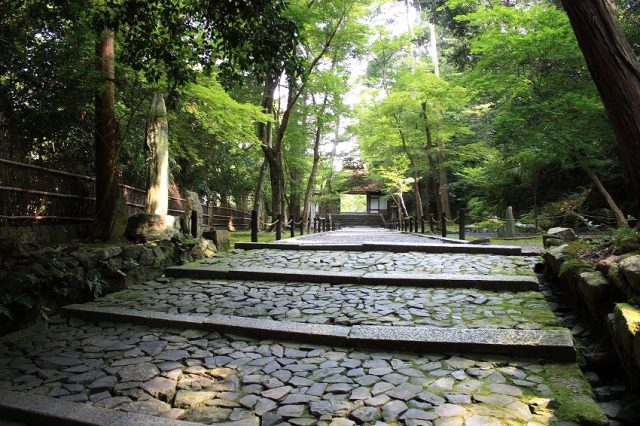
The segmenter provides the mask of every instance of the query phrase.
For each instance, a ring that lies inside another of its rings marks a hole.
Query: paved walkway
[[[68,310],[68,314],[86,319],[55,317],[48,330],[32,330],[1,339],[0,346],[0,413],[15,413],[24,421],[30,411],[50,416],[58,408],[57,418],[100,424],[185,424],[189,423],[248,425],[450,425],[549,424],[556,421],[607,423],[593,399],[590,388],[574,361],[566,362],[572,344],[538,291],[503,291],[382,284],[322,283],[228,279],[193,279],[176,277],[158,279]],[[537,259],[514,256],[371,252],[267,250],[236,251],[206,262],[207,266],[306,271],[342,272],[352,270],[423,274],[531,275],[530,268]],[[407,234],[374,230],[357,230],[352,235],[367,234],[367,240],[402,243]],[[348,237],[349,230],[313,236],[329,243]]]

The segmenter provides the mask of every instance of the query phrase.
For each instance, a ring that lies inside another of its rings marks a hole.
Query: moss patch
[[[580,424],[601,425],[607,425],[608,421],[606,416],[600,407],[594,400],[591,388],[583,374],[576,364],[548,364],[543,375],[546,383],[552,391],[559,406],[553,412],[559,420],[575,422]]]

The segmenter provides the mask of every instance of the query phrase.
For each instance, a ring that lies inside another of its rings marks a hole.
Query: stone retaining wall
[[[43,248],[27,245],[19,245],[10,250],[4,249],[0,254],[0,335],[13,330],[49,314],[59,306],[91,300],[97,296],[121,290],[132,284],[144,282],[162,275],[166,267],[177,265],[212,256],[216,250],[215,245],[209,240],[181,236],[172,240],[141,244],[76,244]]]
[[[578,311],[589,317],[594,326],[608,339],[626,373],[631,389],[637,392],[640,388],[640,308],[637,307],[640,300],[640,255],[634,254],[611,257],[598,263],[596,269],[586,268],[584,263],[576,262],[574,257],[567,253],[567,244],[548,249],[544,254],[545,268],[544,274],[546,279],[569,294]]]

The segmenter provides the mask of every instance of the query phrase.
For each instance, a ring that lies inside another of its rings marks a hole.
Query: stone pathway
[[[257,250],[233,250],[228,257],[215,257],[198,262],[204,265],[226,268],[233,267],[247,267],[273,269],[287,269],[344,272],[353,271],[396,273],[407,272],[492,275],[499,274],[533,276],[533,266],[539,261],[537,257],[525,257],[470,254],[432,254],[412,252],[402,253],[395,253],[371,251],[363,252],[331,251],[322,250],[312,251],[278,250],[259,249]]]
[[[383,241],[387,243],[411,243],[434,244],[442,244],[444,241],[438,238],[432,238],[429,236],[416,233],[405,233],[388,230],[383,228],[349,227],[340,230],[322,233],[310,234],[280,241],[284,244],[297,243],[337,243],[356,244],[365,242],[376,241]]]
[[[92,303],[97,306],[113,306],[124,307],[145,311],[149,310],[177,314],[191,313],[232,315],[246,317],[323,324],[352,325],[356,324],[472,328],[512,328],[533,330],[560,326],[540,292],[497,292],[469,289],[449,290],[438,288],[424,288],[385,286],[368,286],[344,284],[318,284],[251,281],[174,279],[164,278],[158,280],[134,286],[127,290],[106,296]]]
[[[606,424],[606,418],[592,399],[592,391],[576,364],[490,355],[420,352],[317,344],[312,341],[297,342],[223,334],[204,327],[162,327],[149,323],[150,312],[173,314],[172,319],[197,314],[222,314],[247,318],[299,324],[302,329],[320,324],[341,325],[382,325],[393,334],[394,327],[412,327],[423,335],[436,330],[486,329],[490,340],[492,329],[558,330],[559,326],[540,293],[368,285],[164,278],[105,297],[84,307],[94,320],[54,317],[47,331],[35,329],[0,339],[0,388],[108,409],[112,412],[137,413],[196,423],[242,425],[454,425],[536,425],[564,421],[568,424]],[[336,252],[257,251],[238,251],[217,260],[225,265],[279,269],[281,259],[296,258],[295,267],[334,271],[342,258],[347,268],[398,267],[426,272],[441,262],[444,255]],[[472,271],[476,273],[525,274],[536,259],[479,255],[444,256],[459,269],[450,272]],[[135,323],[100,321],[101,307],[128,308],[141,319]],[[330,263],[313,263],[315,259],[332,259]]]

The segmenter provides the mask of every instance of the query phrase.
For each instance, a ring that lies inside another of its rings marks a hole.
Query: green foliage
[[[627,227],[621,227],[613,230],[613,242],[615,249],[615,253],[619,255],[634,252],[640,252],[640,231]]]

